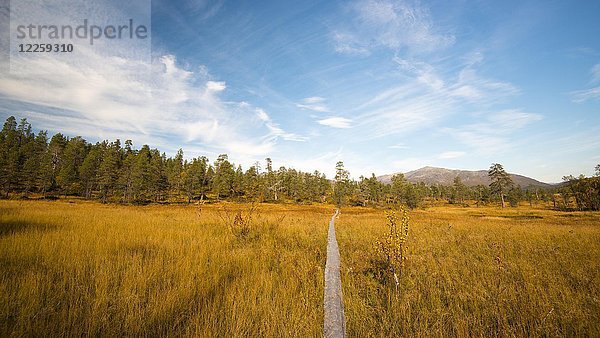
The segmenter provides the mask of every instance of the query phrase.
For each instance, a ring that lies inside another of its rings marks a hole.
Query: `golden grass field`
[[[249,210],[250,205],[222,204],[198,206],[124,206],[82,202],[4,201],[0,202],[0,336],[158,335],[213,336],[282,336],[315,337],[323,335],[323,269],[325,265],[327,228],[333,206],[259,205],[254,214],[248,236],[235,236],[225,222],[238,210]],[[569,213],[525,207],[502,209],[491,207],[444,207],[411,211],[408,256],[397,294],[382,274],[374,244],[387,230],[383,209],[345,208],[335,224],[342,262],[342,279],[348,336],[600,336],[600,213]]]
[[[396,293],[395,288],[378,275],[382,269],[376,269],[378,258],[372,244],[386,232],[384,212],[365,209],[344,209],[336,225],[342,263],[342,277],[348,336],[451,336],[455,337],[472,336],[583,336],[600,337],[600,214],[579,212],[569,213],[523,207],[503,209],[495,207],[478,208],[436,207],[410,212],[410,230],[408,240],[408,256],[400,282],[400,291]]]
[[[253,228],[247,238],[235,238],[219,215],[222,206],[203,206],[200,213],[198,206],[121,206],[86,203],[0,201],[0,336],[78,336],[83,335],[124,336],[165,336],[292,336],[305,337],[322,335],[323,268],[325,264],[327,224],[332,208],[284,206],[261,206],[254,214]],[[230,210],[247,206],[228,205]]]

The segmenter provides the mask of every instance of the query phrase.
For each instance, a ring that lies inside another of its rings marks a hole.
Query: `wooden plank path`
[[[334,223],[335,218],[339,214],[339,210],[336,210],[329,224],[327,254],[327,259],[325,269],[324,310],[324,337],[346,337],[343,297],[340,275],[340,258],[338,244],[336,239]]]

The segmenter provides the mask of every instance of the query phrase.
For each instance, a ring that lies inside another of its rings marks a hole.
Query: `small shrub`
[[[387,224],[389,231],[385,237],[381,240],[376,241],[376,249],[378,253],[384,260],[385,269],[394,280],[396,289],[398,292],[399,284],[399,280],[402,274],[406,258],[406,241],[408,237],[409,229],[409,219],[408,212],[402,208],[400,210],[400,220],[395,211],[386,212]]]
[[[245,212],[240,210],[233,212],[223,207],[223,213],[220,214],[220,216],[223,221],[229,228],[231,232],[236,238],[244,240],[249,238],[252,230],[252,222],[254,213],[256,210],[256,206],[253,204],[251,208]]]
[[[251,215],[244,216],[241,211],[238,211],[235,216],[233,222],[230,227],[231,231],[236,237],[247,238],[250,233],[251,227]]]

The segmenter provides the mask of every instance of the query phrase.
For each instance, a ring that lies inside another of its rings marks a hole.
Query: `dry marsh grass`
[[[323,336],[323,269],[325,264],[327,225],[332,213],[332,206],[258,205],[247,225],[250,206],[227,203],[199,206],[121,206],[82,202],[0,201],[0,336],[123,336]],[[600,336],[600,213],[567,213],[525,207],[505,209],[489,208],[436,207],[410,212],[410,232],[405,242],[407,255],[399,282],[399,293],[382,271],[381,257],[374,245],[387,231],[384,211],[362,208],[346,208],[335,222],[342,262],[342,278],[348,336]]]
[[[94,203],[36,202],[0,201],[0,336],[76,336],[85,335],[120,336],[124,335],[255,336],[322,336],[323,268],[326,256],[326,230],[331,208],[307,207],[260,206],[253,219],[250,237],[242,239],[232,235],[227,225],[222,224],[223,205],[198,207],[180,206],[149,206],[141,207],[102,205]],[[227,205],[230,213],[247,206]]]
[[[519,207],[515,209],[436,207],[411,212],[410,235],[407,244],[408,257],[400,283],[399,293],[382,277],[373,243],[386,232],[386,221],[383,211],[364,209],[348,209],[343,211],[336,225],[342,260],[342,274],[348,334],[356,336],[600,336],[600,213],[568,213]]]

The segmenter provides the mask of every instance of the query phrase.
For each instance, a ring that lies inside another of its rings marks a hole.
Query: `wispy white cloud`
[[[217,152],[225,152],[242,157],[261,156],[272,152],[278,140],[291,141],[302,141],[306,138],[285,131],[269,117],[254,123],[249,112],[258,109],[248,105],[225,102],[218,96],[228,88],[224,81],[205,80],[203,72],[196,73],[178,66],[176,58],[171,55],[163,55],[150,65],[126,59],[110,57],[89,53],[84,62],[68,63],[54,57],[13,60],[20,69],[47,69],[56,71],[42,73],[22,71],[8,74],[0,79],[0,91],[5,99],[20,102],[36,109],[25,112],[39,128],[65,132],[64,125],[57,125],[56,120],[69,121],[68,126],[75,134],[90,138],[123,137],[168,148],[170,144],[200,144]],[[103,69],[99,74],[96,69]]]
[[[441,90],[445,85],[444,80],[438,75],[433,66],[425,62],[421,61],[417,61],[413,60],[411,61],[395,56],[394,61],[399,65],[401,69],[415,76],[416,80],[430,87],[435,90]]]
[[[487,78],[480,76],[477,71],[477,66],[483,62],[483,56],[482,52],[476,52],[474,57],[472,52],[466,56],[467,62],[455,72],[447,71],[439,71],[437,66],[427,62],[413,59],[407,59],[396,56],[392,59],[398,66],[399,72],[405,77],[405,81],[400,85],[387,89],[376,94],[369,100],[354,109],[356,125],[361,125],[361,130],[369,130],[368,134],[377,137],[398,133],[403,134],[426,128],[431,128],[449,116],[464,111],[465,104],[474,105],[480,108],[485,107],[491,107],[506,100],[512,96],[519,94],[519,89],[510,83]]]
[[[336,31],[332,33],[332,38],[334,43],[334,47],[335,51],[341,54],[345,54],[359,56],[367,56],[371,54],[371,53],[367,47],[362,45],[362,42],[354,35],[349,33],[345,33]]]
[[[438,33],[428,9],[418,4],[400,0],[359,0],[350,5],[351,12],[353,16],[351,25],[337,29],[333,35],[335,50],[341,53],[368,55],[373,48],[387,48],[395,50],[406,48],[414,52],[428,52],[446,47],[453,44],[455,39],[453,35],[446,35]]]
[[[599,83],[600,81],[600,63],[594,65],[591,70],[591,78],[592,83]]]
[[[137,145],[141,142],[167,150],[182,147],[189,149],[203,149],[212,153],[227,153],[240,160],[272,153],[281,141],[303,141],[307,138],[289,132],[265,112],[257,113],[260,108],[244,102],[226,101],[221,98],[229,89],[226,82],[211,75],[205,65],[192,66],[180,64],[175,56],[155,49],[153,53],[156,57],[150,61],[149,40],[144,43],[136,43],[100,40],[92,46],[85,43],[77,44],[74,54],[58,57],[54,54],[10,58],[13,72],[0,76],[0,102],[16,107],[11,112],[29,118],[37,128],[83,136],[91,140],[109,138],[131,138]],[[19,2],[19,13],[24,13],[40,22],[59,23],[86,17],[86,9],[95,8],[94,21],[111,23],[130,17],[128,12],[135,4],[123,5],[115,0],[99,2],[89,6],[73,0],[60,0],[49,9],[32,1]],[[186,3],[191,15],[205,19],[217,14],[224,1],[190,0]],[[149,21],[150,5],[145,12]],[[74,7],[68,3],[79,4]]]
[[[403,143],[397,143],[399,144],[392,145],[387,148],[391,149],[407,149],[411,148],[407,145]]]
[[[482,128],[477,125],[468,125],[460,128],[445,129],[449,134],[462,143],[476,150],[479,155],[483,155],[492,153],[502,153],[510,149],[510,144],[508,139],[503,135],[499,135],[495,133],[490,133],[488,128]]]
[[[304,103],[309,104],[314,104],[321,103],[325,101],[325,98],[316,96],[312,96],[314,97],[308,97],[304,99],[303,100]]]
[[[225,90],[226,88],[225,82],[209,81],[207,81],[206,86],[207,90],[214,92],[220,92]]]
[[[523,112],[514,108],[513,110],[505,110],[492,114],[488,118],[492,125],[494,129],[502,131],[509,131],[519,129],[531,123],[541,120],[542,116],[538,114]]]
[[[330,110],[326,104],[326,99],[321,97],[315,96],[314,97],[310,97],[303,99],[301,103],[296,104],[296,106],[300,108],[317,112],[330,112]]]
[[[600,85],[592,88],[581,90],[572,91],[570,94],[572,101],[576,103],[582,103],[591,100],[600,99]],[[600,63],[594,65],[590,70],[590,84],[596,84],[600,82]]]
[[[571,92],[571,96],[573,101],[577,103],[582,103],[586,101],[596,99],[600,99],[600,87],[596,87],[584,90],[580,90]]]
[[[500,99],[518,94],[519,90],[515,86],[510,83],[482,77],[477,72],[476,66],[482,63],[484,59],[483,53],[476,51],[465,56],[465,64],[455,77],[440,73],[432,64],[423,61],[415,60],[403,59],[397,56],[394,57],[394,62],[399,65],[401,71],[413,76],[416,81],[429,87],[434,90],[453,97],[460,98],[473,102],[491,104],[499,101]]]
[[[586,101],[596,99],[600,99],[600,87],[595,87],[590,89],[582,90],[571,92],[572,100],[577,103],[582,103]]]
[[[277,138],[281,138],[287,141],[293,141],[302,142],[308,140],[308,138],[284,131],[278,124],[273,122],[271,118],[264,110],[260,108],[255,108],[256,114],[259,120],[263,121],[270,132],[269,134],[264,137],[265,138],[273,140]]]
[[[463,59],[466,66],[471,67],[475,66],[484,62],[484,53],[480,50],[475,50],[465,55],[462,59]]]
[[[188,12],[190,12],[195,16],[202,20],[208,19],[218,14],[222,7],[225,1],[223,0],[185,0],[186,7]]]
[[[351,126],[352,120],[346,118],[340,117],[330,117],[328,118],[322,119],[317,121],[319,124],[335,128],[339,128],[343,129],[347,128],[351,128]]]
[[[466,153],[462,151],[446,151],[448,152],[444,152],[438,155],[438,159],[453,159],[461,157],[462,157],[467,154]]]
[[[444,131],[462,143],[474,149],[480,154],[488,154],[492,151],[495,153],[502,153],[512,148],[511,137],[512,134],[530,124],[542,119],[543,115],[524,112],[520,110],[514,109],[512,110],[505,110],[484,115],[484,119],[480,122],[466,125],[456,128],[444,128]]]
[[[289,158],[282,164],[289,168],[293,168],[307,172],[320,171],[318,172],[326,174],[330,178],[334,177],[335,173],[335,163],[339,161],[347,161],[349,157],[344,154],[342,147],[331,151],[321,152],[316,152],[304,158]]]
[[[468,101],[487,104],[496,103],[504,98],[518,94],[519,90],[510,83],[484,78],[478,75],[475,69],[470,66],[461,70],[455,83],[449,88],[448,88],[450,95],[468,100]]]

